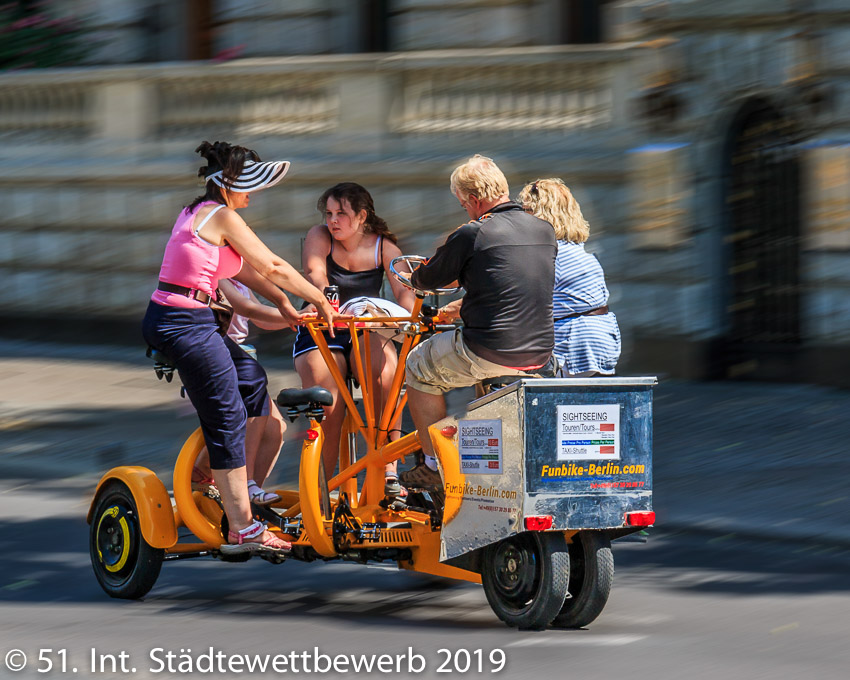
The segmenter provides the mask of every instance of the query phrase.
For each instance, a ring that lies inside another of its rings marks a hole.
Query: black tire
[[[113,479],[103,486],[97,497],[90,527],[90,556],[95,575],[103,590],[111,597],[125,599],[139,599],[150,591],[158,577],[164,557],[164,550],[151,547],[142,537],[136,503],[126,484]]]
[[[607,602],[613,581],[614,571],[614,562],[609,538],[605,533],[590,531],[583,531],[573,538],[573,542],[569,546],[570,567],[569,588],[570,595],[553,622],[553,627],[564,628],[580,628],[588,625],[600,615]]]
[[[565,600],[569,578],[569,561],[568,546],[562,533],[525,532],[503,540],[488,547],[485,552],[482,567],[482,581],[486,597],[491,607],[498,617],[509,626],[525,629],[544,630],[559,612]]]

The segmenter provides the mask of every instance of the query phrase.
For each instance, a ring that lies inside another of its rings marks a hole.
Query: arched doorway
[[[720,360],[723,377],[768,380],[793,380],[798,377],[799,347],[801,339],[800,310],[800,174],[794,122],[766,99],[756,97],[744,103],[728,130],[725,158],[725,213],[727,226],[724,241],[727,269],[725,278],[726,318],[726,335]]]

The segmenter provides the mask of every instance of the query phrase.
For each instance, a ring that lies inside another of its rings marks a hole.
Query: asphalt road
[[[101,591],[90,569],[85,514],[99,474],[117,464],[142,464],[153,468],[168,485],[173,455],[197,422],[174,384],[157,383],[141,353],[118,348],[74,348],[0,343],[0,678],[180,678],[181,649],[201,666],[210,648],[228,657],[284,654],[294,662],[285,673],[206,673],[197,677],[276,677],[305,674],[303,657],[352,655],[361,660],[376,654],[402,655],[401,669],[374,670],[361,676],[549,678],[720,679],[844,678],[850,662],[850,543],[847,539],[846,393],[806,387],[662,384],[656,392],[655,488],[661,527],[651,529],[647,543],[614,543],[617,574],[608,607],[588,630],[524,632],[508,629],[492,614],[479,585],[439,586],[407,572],[341,563],[225,564],[210,559],[167,562],[153,591],[141,602],[112,601]],[[279,480],[292,478],[299,439],[293,434],[276,472]],[[270,364],[275,389],[298,384],[289,366]],[[175,655],[173,672],[165,671],[168,652]],[[354,673],[329,672],[318,677],[352,677]]]
[[[34,678],[55,676],[140,678],[181,677],[178,655],[169,674],[166,653],[181,654],[183,649],[201,665],[210,648],[227,655],[300,655],[284,675],[304,674],[302,653],[329,655],[403,655],[401,674],[423,677],[583,678],[767,678],[844,678],[850,659],[850,585],[850,551],[830,545],[746,541],[738,538],[651,530],[647,543],[615,543],[616,581],[606,610],[587,630],[522,632],[506,628],[492,613],[479,586],[438,584],[392,569],[337,563],[271,565],[257,558],[246,564],[225,564],[208,558],[166,563],[154,589],[143,602],[111,601],[95,582],[89,562],[85,520],[91,480],[83,476],[52,481],[6,480],[0,484],[0,553],[4,556],[0,597],[0,659],[16,649],[27,654],[28,667],[12,675],[0,662],[0,677]],[[485,673],[437,672],[452,653],[446,669],[463,668],[469,651],[473,670],[480,659]],[[423,673],[407,672],[408,648],[425,659]],[[399,676],[394,667],[391,673],[372,672],[365,677]],[[52,671],[38,673],[48,665],[39,655],[54,662]],[[352,677],[353,673],[329,673],[320,677]],[[271,672],[255,677],[281,677]]]

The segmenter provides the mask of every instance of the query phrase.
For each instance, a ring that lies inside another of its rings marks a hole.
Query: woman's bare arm
[[[249,318],[257,325],[268,330],[274,330],[279,328],[288,327],[295,330],[303,315],[294,308],[289,299],[282,290],[263,277],[248,263],[244,262],[241,271],[233,278],[264,297],[275,304],[276,308],[267,307],[255,299],[253,303],[256,307],[246,306],[246,311],[239,311],[234,304],[234,309],[240,314]],[[274,327],[268,328],[264,324],[274,324]],[[283,319],[284,325],[277,325]],[[238,296],[244,300],[244,296]]]
[[[258,293],[276,305],[283,303],[285,299],[288,303],[288,298],[282,290],[267,279],[259,274],[246,260],[239,273],[232,278]]]
[[[216,213],[205,228],[205,237],[213,242],[217,239],[233,247],[256,271],[260,276],[304,299],[316,308],[329,324],[331,334],[333,337],[333,320],[339,315],[332,307],[321,291],[302,276],[286,261],[271,251],[235,211],[224,208]]]
[[[247,318],[255,325],[265,330],[279,330],[285,328],[294,328],[290,318],[284,317],[279,308],[263,304],[249,291],[249,297],[244,296],[229,280],[221,280],[220,287],[233,307],[236,313]],[[294,317],[300,317],[297,311],[291,308]]]
[[[402,284],[390,273],[390,264],[394,258],[401,256],[402,254],[398,246],[385,238],[382,247],[382,261],[384,270],[387,274],[391,288],[398,304],[410,311],[412,310],[415,302],[415,295],[413,291]]]
[[[305,239],[302,254],[302,268],[305,278],[318,288],[322,289],[329,285],[327,274],[327,258],[331,248],[331,237],[325,225],[315,225],[309,230]]]

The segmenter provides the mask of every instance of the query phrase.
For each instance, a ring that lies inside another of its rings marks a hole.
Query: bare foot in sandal
[[[220,546],[220,551],[225,554],[258,553],[262,552],[281,555],[290,553],[292,547],[290,543],[279,538],[266,529],[265,525],[255,520],[251,525],[237,532],[229,531],[228,538],[228,543]]]
[[[269,492],[262,489],[253,479],[249,479],[247,485],[249,498],[252,503],[258,506],[268,506],[280,501],[281,501],[281,497],[277,493]]]
[[[203,471],[196,467],[192,470],[191,483],[191,490],[200,492],[212,498],[219,498],[220,495],[213,478],[205,475]]]

